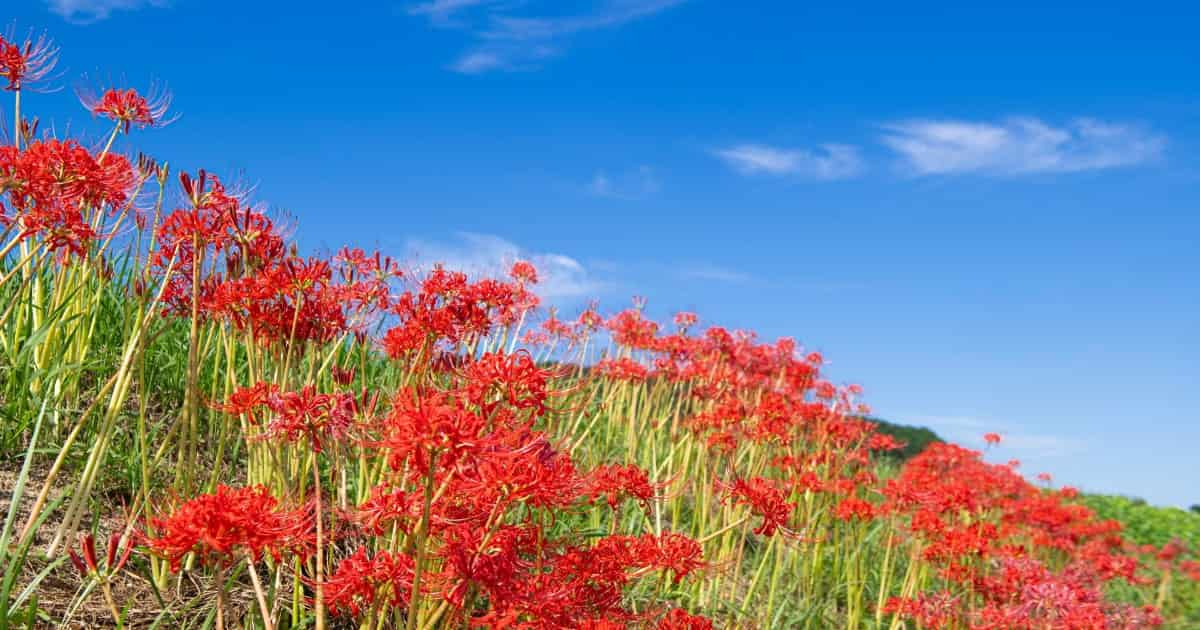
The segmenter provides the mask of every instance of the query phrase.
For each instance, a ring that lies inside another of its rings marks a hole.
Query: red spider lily
[[[1180,570],[1190,579],[1194,581],[1200,582],[1200,561],[1182,561],[1179,566]]]
[[[587,619],[581,620],[577,626],[577,630],[622,630],[629,627],[629,620],[618,620],[607,618],[601,618],[597,619]]]
[[[450,527],[444,532],[443,547],[438,553],[444,560],[443,570],[438,579],[443,585],[444,598],[457,607],[462,607],[470,589],[478,589],[495,599],[505,599],[513,587],[513,582],[527,569],[534,566],[521,555],[534,547],[537,536],[535,529],[518,526],[501,526],[490,533],[466,524]]]
[[[838,519],[844,521],[858,520],[859,521],[869,521],[875,516],[875,506],[867,501],[855,498],[847,498],[838,503],[834,510],[834,516]]]
[[[420,496],[400,490],[390,490],[381,486],[372,487],[370,498],[358,507],[350,517],[366,532],[375,535],[381,535],[391,530],[393,526],[406,533],[410,533],[421,514]]]
[[[637,382],[645,381],[649,374],[648,368],[634,360],[627,358],[607,359],[597,362],[593,368],[596,372],[605,377],[620,381]]]
[[[585,479],[586,493],[592,502],[603,495],[610,509],[616,510],[622,497],[626,496],[637,500],[643,508],[647,508],[649,501],[657,496],[665,484],[655,484],[650,481],[648,473],[635,465],[603,465],[592,471]]]
[[[906,447],[906,443],[901,441],[890,435],[877,433],[870,436],[867,445],[868,449],[874,451],[887,451],[900,450]]]
[[[709,619],[701,616],[689,614],[685,610],[676,608],[667,613],[657,624],[657,630],[710,630],[714,629],[713,622]]]
[[[79,89],[78,95],[83,106],[94,115],[108,118],[116,122],[128,135],[131,125],[135,124],[142,128],[164,126],[173,122],[175,118],[167,118],[167,112],[172,100],[170,92],[153,85],[145,97],[132,88],[111,88],[104,90],[100,96],[86,89]]]
[[[6,79],[8,83],[5,89],[11,91],[36,88],[36,84],[48,78],[58,61],[59,49],[45,34],[39,35],[35,40],[32,30],[22,43],[16,43],[11,28],[7,38],[0,36],[0,78]]]
[[[786,493],[771,480],[760,477],[745,479],[738,479],[724,489],[730,501],[734,503],[749,506],[754,513],[762,517],[762,523],[752,531],[757,534],[768,536],[774,535],[779,528],[786,529],[786,525],[796,506],[786,500]]]
[[[469,402],[480,407],[486,415],[491,415],[497,406],[503,403],[516,410],[530,410],[536,417],[545,413],[548,394],[547,383],[554,373],[550,370],[538,367],[528,352],[522,350],[513,354],[489,353],[467,364],[463,372],[464,385],[462,391]]]
[[[112,576],[123,570],[136,544],[134,538],[125,536],[120,532],[114,531],[110,535],[106,550],[105,563],[102,569],[97,561],[95,538],[91,533],[82,536],[80,540],[80,552],[76,553],[75,549],[69,549],[68,552],[73,564],[83,578],[92,575]],[[124,542],[124,549],[120,547]]]
[[[668,533],[659,538],[649,534],[640,537],[610,536],[601,539],[592,547],[568,546],[541,556],[540,565],[524,560],[521,551],[534,552],[540,538],[539,530],[519,528],[509,530],[504,542],[486,546],[497,560],[477,559],[476,582],[484,590],[494,608],[481,622],[501,626],[525,620],[527,627],[546,628],[584,627],[589,628],[627,627],[640,618],[621,609],[622,591],[631,580],[654,571],[670,571],[677,581],[706,565],[700,557],[699,543],[683,536]]]
[[[342,439],[348,435],[353,428],[358,410],[358,403],[354,396],[345,392],[330,394],[316,392],[314,386],[306,386],[297,392],[273,392],[267,395],[266,405],[274,415],[267,427],[267,434],[274,437],[280,437],[293,442],[304,438],[315,452],[322,452],[325,441]]]
[[[353,382],[355,375],[355,371],[353,368],[343,369],[335,366],[329,371],[334,382],[343,386],[347,386]]]
[[[94,155],[74,141],[47,140],[34,142],[20,150],[9,146],[0,152],[0,194],[5,192],[22,225],[21,238],[40,236],[54,249],[67,249],[78,255],[86,253],[88,244],[96,235],[87,210],[105,208],[112,214],[126,205],[136,177],[127,159],[117,154]]]
[[[596,331],[603,325],[604,321],[598,312],[598,307],[594,302],[579,315],[576,321],[576,325],[582,332],[589,333]]]
[[[526,261],[518,261],[512,265],[508,276],[521,283],[526,284],[534,284],[538,283],[538,274],[536,268],[530,263]]]
[[[336,259],[341,265],[344,280],[348,283],[365,278],[370,278],[380,282],[386,282],[403,277],[403,272],[395,261],[377,251],[369,256],[364,250],[357,248],[344,247],[339,253]]]
[[[258,411],[267,405],[272,396],[276,395],[279,390],[278,386],[272,383],[260,382],[250,386],[240,387],[232,392],[225,403],[214,407],[233,416],[244,415],[251,423],[258,424]]]
[[[670,571],[676,584],[691,574],[709,566],[704,560],[702,548],[698,542],[682,534],[671,532],[666,532],[659,536],[648,534],[630,541],[629,553],[630,565]]]
[[[676,326],[682,330],[685,330],[696,324],[699,320],[697,313],[687,312],[679,312],[674,317],[674,322]]]
[[[393,470],[402,470],[407,462],[415,475],[422,477],[428,475],[437,458],[436,467],[452,467],[470,452],[479,450],[485,445],[479,438],[484,425],[483,419],[464,408],[459,400],[444,392],[405,388],[394,397],[392,411],[384,420],[386,435],[381,444],[389,453],[389,463]]]
[[[325,601],[334,615],[346,614],[358,617],[364,609],[369,609],[382,602],[393,608],[407,607],[412,587],[414,568],[413,558],[398,552],[379,551],[372,556],[365,547],[361,547],[350,556],[342,560],[334,571],[323,583]]]
[[[658,324],[650,320],[644,318],[640,310],[634,309],[627,309],[610,318],[604,325],[612,332],[614,341],[621,345],[637,349],[651,349],[654,345],[654,340],[658,330]]]
[[[168,560],[173,571],[178,571],[185,556],[194,552],[201,563],[231,564],[239,552],[257,561],[265,551],[278,559],[284,550],[304,551],[311,543],[309,536],[313,526],[314,514],[306,507],[290,510],[282,509],[276,499],[262,486],[235,488],[219,484],[215,493],[198,496],[181,504],[167,515],[151,518],[146,540],[150,549]]]
[[[447,271],[439,266],[427,275],[417,292],[408,291],[398,297],[391,308],[401,322],[386,332],[382,344],[390,356],[397,358],[416,352],[427,352],[438,343],[458,344],[471,338],[486,336],[495,325],[511,323],[521,314],[533,306],[532,297],[522,286],[489,280],[471,283],[464,273]]]
[[[957,621],[960,611],[957,600],[949,591],[912,598],[903,598],[893,597],[888,600],[883,609],[885,614],[892,614],[904,619],[909,619],[919,623],[923,628],[937,629],[949,627]]]
[[[574,344],[581,340],[582,336],[581,332],[578,328],[577,324],[564,322],[558,318],[556,310],[551,308],[547,317],[540,325],[541,333],[547,338],[561,341],[565,341],[569,344]]]
[[[983,437],[985,442],[989,445],[998,445],[1001,441],[1001,436],[997,433],[985,433]]]
[[[72,189],[65,184],[74,180],[75,173],[88,169],[87,162],[93,159],[90,153],[74,141],[47,140],[33,142],[22,150],[8,145],[0,154],[0,173],[4,174],[2,190],[7,193],[14,208],[22,212],[33,206],[52,203],[57,199],[71,195]]]

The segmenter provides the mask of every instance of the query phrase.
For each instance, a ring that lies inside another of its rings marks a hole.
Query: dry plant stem
[[[17,88],[14,92],[14,131],[13,136],[14,146],[20,150],[22,137],[21,130],[21,90]]]
[[[121,615],[113,597],[110,584],[107,577],[101,577],[100,581],[103,594],[110,613],[113,617],[114,623],[117,627],[122,627],[122,622]]]
[[[66,459],[70,449],[84,425],[87,418],[109,390],[115,385],[119,374],[114,374],[106,383],[100,392],[81,415],[75,426],[67,437],[50,470],[36,499],[20,535],[22,539],[27,535],[43,509],[53,488],[53,484]]]
[[[185,413],[187,418],[183,435],[183,446],[180,450],[180,469],[178,473],[182,476],[186,486],[190,489],[192,485],[192,468],[196,461],[198,447],[195,443],[199,420],[199,393],[198,389],[199,369],[199,294],[203,256],[200,247],[200,239],[198,233],[193,236],[192,246],[195,258],[193,261],[192,278],[191,315],[187,362],[187,383],[185,393]]]
[[[433,464],[436,460],[436,449],[430,452],[430,469],[425,479],[423,512],[417,533],[415,543],[417,548],[414,569],[413,585],[410,597],[410,602],[406,626],[407,630],[416,630],[420,610],[421,596],[421,580],[426,557],[426,539],[428,532],[433,494],[434,471]]]
[[[315,499],[316,521],[316,573],[315,600],[314,604],[316,616],[316,630],[325,630],[325,612],[323,583],[324,577],[323,520],[321,489],[321,481],[318,462],[314,454],[312,463]]]
[[[218,562],[215,577],[215,582],[217,587],[216,600],[216,630],[224,630],[224,573],[222,565]]]
[[[265,594],[260,581],[255,565],[254,559],[248,555],[247,560],[248,571],[254,589],[257,602],[259,606],[265,630],[274,630],[274,626],[271,617],[271,613],[266,601]]]

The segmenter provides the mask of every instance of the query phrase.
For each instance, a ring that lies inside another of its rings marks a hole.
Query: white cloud
[[[477,42],[448,67],[466,75],[498,70],[512,71],[533,69],[541,62],[555,55],[574,37],[584,32],[617,27],[682,4],[687,0],[598,0],[591,2],[589,8],[573,13],[563,13],[559,4],[547,0],[506,2],[495,0],[429,0],[408,7],[408,13],[428,18],[433,26],[467,31]]]
[[[482,34],[489,39],[507,39],[516,40],[549,39],[586,31],[618,26],[634,20],[654,14],[681,4],[687,0],[611,0],[590,13],[549,18],[543,17],[519,17],[497,16],[493,19],[494,26]]]
[[[164,7],[168,5],[168,0],[46,0],[50,10],[69,21],[80,23],[89,23],[99,21],[107,18],[115,11],[139,9],[144,6]]]
[[[949,441],[971,448],[982,449],[986,447],[983,435],[990,432],[998,433],[1002,439],[1000,446],[1005,459],[1012,457],[1020,460],[1026,458],[1054,458],[1079,454],[1087,450],[1087,443],[1077,438],[1054,435],[1029,430],[1015,423],[986,420],[972,417],[916,414],[912,415],[902,415],[898,421],[908,424],[929,427]]]
[[[501,68],[505,66],[505,62],[503,58],[495,53],[487,52],[476,52],[466,54],[451,65],[451,69],[457,72],[465,74],[477,74]]]
[[[606,171],[598,171],[587,185],[588,192],[596,196],[627,200],[632,200],[644,198],[659,191],[660,184],[651,167],[643,165],[632,171],[610,176]]]
[[[1054,127],[1036,118],[1016,117],[993,123],[985,123],[954,120],[909,120],[886,125],[882,142],[897,153],[909,169],[920,175],[970,173],[1013,175],[1032,173],[1062,173],[1130,166],[1156,159],[1162,154],[1166,141],[1164,137],[1133,125],[1106,122],[1087,118],[1078,118],[1061,127]]]
[[[679,273],[684,278],[733,284],[745,284],[755,280],[750,274],[713,265],[697,265],[681,269]]]
[[[565,298],[588,298],[597,296],[604,286],[580,262],[563,254],[529,251],[499,236],[466,232],[461,232],[453,242],[440,242],[421,240],[409,240],[406,245],[407,255],[416,261],[417,270],[427,270],[438,264],[443,264],[447,269],[463,271],[473,278],[505,278],[513,263],[519,260],[531,261],[540,273],[536,293],[546,300]]]
[[[856,147],[839,144],[821,144],[816,150],[788,149],[759,144],[741,144],[715,151],[715,155],[743,174],[793,175],[823,180],[844,179],[858,174],[864,167]]]
[[[410,6],[407,11],[413,15],[425,15],[437,18],[446,18],[457,12],[494,2],[496,0],[433,0]]]

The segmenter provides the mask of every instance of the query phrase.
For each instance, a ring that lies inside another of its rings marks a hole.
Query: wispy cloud
[[[611,175],[605,171],[597,171],[586,187],[590,194],[597,196],[625,200],[632,200],[641,199],[658,192],[660,188],[660,184],[652,168],[643,164],[633,171]]]
[[[813,150],[782,148],[759,144],[741,144],[713,151],[715,155],[739,172],[748,175],[764,174],[778,176],[792,175],[822,180],[842,179],[854,176],[863,170],[863,162],[856,147],[840,144],[823,144]]]
[[[907,168],[919,175],[974,173],[1005,175],[1076,172],[1136,165],[1160,157],[1166,144],[1165,137],[1135,125],[1106,122],[1088,118],[1077,118],[1063,126],[1055,127],[1036,118],[1018,117],[996,122],[973,122],[957,120],[911,120],[885,125],[882,142],[898,154]]]
[[[677,272],[682,278],[732,284],[746,284],[754,281],[754,277],[747,273],[714,265],[703,264],[699,265],[684,266]]]
[[[107,19],[114,11],[131,10],[141,8],[146,6],[161,7],[168,5],[168,0],[47,0],[47,5],[51,11],[69,21],[79,23],[90,23]]]
[[[408,13],[415,15],[424,15],[437,19],[450,17],[457,12],[463,11],[479,6],[493,3],[497,0],[434,0],[412,5],[408,9]]]
[[[529,251],[500,236],[467,232],[461,232],[450,242],[413,239],[406,243],[406,252],[418,270],[427,270],[440,263],[449,269],[462,271],[474,278],[505,278],[512,264],[518,260],[531,261],[539,271],[540,280],[536,292],[545,300],[596,297],[606,286],[577,260],[563,254]]]
[[[484,38],[504,40],[543,40],[561,37],[587,31],[619,26],[631,21],[654,14],[681,4],[687,0],[609,0],[587,13],[556,17],[523,17],[493,16],[493,27],[483,33]]]
[[[504,67],[506,63],[503,57],[493,53],[481,51],[467,54],[455,61],[451,66],[454,71],[466,74],[474,74],[486,72]]]
[[[1087,443],[1075,437],[1067,437],[1031,431],[1016,423],[961,416],[911,414],[899,416],[899,421],[909,424],[927,426],[952,442],[973,448],[985,448],[985,442],[983,436],[986,431],[1001,434],[1003,452],[1019,459],[1026,457],[1041,458],[1053,458],[1078,454],[1087,450]]]
[[[557,4],[549,1],[495,0],[430,0],[408,6],[408,14],[427,18],[433,26],[467,32],[476,42],[448,67],[464,74],[476,74],[500,70],[512,71],[536,68],[539,63],[557,54],[575,37],[584,32],[618,27],[683,4],[687,0],[596,0],[585,9],[574,13],[563,13]]]

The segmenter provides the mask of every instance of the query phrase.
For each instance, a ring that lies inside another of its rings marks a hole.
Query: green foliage
[[[904,448],[888,454],[899,461],[906,461],[920,453],[932,443],[944,441],[936,433],[927,428],[897,424],[876,418],[869,418],[873,422],[878,423],[878,433],[889,435],[905,444]]]
[[[1111,495],[1093,495],[1081,496],[1082,502],[1097,512],[1102,518],[1120,521],[1124,526],[1126,536],[1135,543],[1161,546],[1175,539],[1180,540],[1192,548],[1200,548],[1200,514],[1175,507],[1158,507],[1149,505],[1143,500]]]

